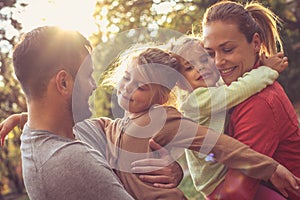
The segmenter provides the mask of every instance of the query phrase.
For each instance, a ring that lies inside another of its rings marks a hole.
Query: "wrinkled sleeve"
[[[218,87],[200,88],[195,89],[185,100],[179,101],[180,106],[180,110],[184,112],[187,116],[192,118],[196,118],[198,116],[193,116],[193,112],[194,113],[201,116],[205,116],[218,112],[225,111],[239,104],[247,99],[253,95],[263,90],[266,86],[270,85],[278,78],[279,74],[278,72],[270,68],[265,66],[260,67],[249,72],[245,73],[243,77],[238,78],[238,80],[233,82],[228,86],[226,85],[222,85]],[[198,109],[200,111],[197,113]]]
[[[200,125],[189,119],[184,117],[175,109],[168,109],[168,117],[164,128],[161,133],[154,136],[154,140],[161,144],[163,146],[168,149],[177,148],[185,148],[202,153],[205,152],[213,153],[217,161],[224,164],[230,168],[239,170],[248,176],[259,179],[268,180],[276,169],[278,163],[269,157],[256,152],[246,145],[231,137],[224,134],[217,133],[212,130]]]

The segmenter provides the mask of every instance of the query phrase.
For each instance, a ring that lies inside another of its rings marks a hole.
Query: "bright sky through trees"
[[[17,0],[24,2],[28,4],[25,8],[22,13],[15,13],[18,17],[19,22],[21,22],[23,27],[23,31],[27,32],[39,26],[48,25],[54,25],[59,26],[63,28],[75,30],[79,31],[87,37],[93,33],[98,31],[95,22],[97,22],[100,26],[100,31],[105,32],[107,28],[107,18],[102,21],[98,21],[93,18],[93,14],[95,9],[96,0]],[[175,1],[169,2],[154,4],[153,8],[158,14],[162,14],[167,13],[172,11],[176,5]],[[117,32],[119,31],[118,27],[110,27],[114,29],[109,31],[113,32]],[[101,14],[106,15],[108,11],[104,7]]]
[[[27,5],[22,13],[18,14],[18,19],[22,24],[24,32],[30,31],[30,30],[39,26],[48,25],[54,25],[59,26],[66,29],[78,30],[87,37],[91,35],[92,33],[97,31],[97,28],[94,22],[93,15],[94,10],[95,6],[95,0],[21,0],[29,4]]]

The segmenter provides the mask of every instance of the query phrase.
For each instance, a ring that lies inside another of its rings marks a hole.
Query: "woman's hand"
[[[167,150],[162,147],[152,139],[150,139],[149,142],[150,147],[154,150],[159,150],[160,158],[152,158],[139,160],[132,163],[132,172],[140,174],[139,177],[142,181],[150,183],[154,186],[160,188],[174,188],[178,186],[181,181],[183,177],[183,172],[181,166],[175,161],[172,162],[173,159]]]

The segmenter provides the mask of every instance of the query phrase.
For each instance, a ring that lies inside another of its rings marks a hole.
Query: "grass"
[[[201,194],[200,192],[196,191],[196,190],[193,183],[190,175],[189,172],[187,164],[185,157],[185,155],[182,155],[178,160],[178,161],[182,167],[184,171],[184,177],[179,186],[178,187],[185,195],[189,200],[205,200],[205,199]]]

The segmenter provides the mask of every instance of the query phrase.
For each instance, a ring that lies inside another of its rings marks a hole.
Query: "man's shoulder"
[[[90,145],[96,150],[103,154],[105,154],[105,150],[107,142],[106,139],[104,132],[104,129],[99,122],[98,119],[95,119],[91,120],[85,120],[81,122],[76,124],[73,129],[75,135],[77,139],[78,139],[85,142]]]
[[[28,161],[34,162],[37,169],[44,167],[47,165],[51,166],[60,163],[61,166],[66,166],[71,163],[77,162],[81,162],[83,159],[87,162],[98,162],[106,164],[105,156],[88,144],[82,141],[78,140],[74,140],[56,135],[45,131],[32,131],[28,130],[23,136],[21,149],[22,151],[23,157],[29,156],[33,159]]]
[[[74,140],[74,141],[63,144],[58,145],[55,151],[52,156],[52,158],[56,163],[58,159],[59,160],[63,161],[66,165],[74,163],[90,162],[94,162],[98,163],[102,165],[108,165],[105,156],[88,144],[82,141],[78,140]]]
[[[39,158],[42,163],[35,160],[25,161],[23,164],[24,168],[25,182],[30,194],[38,194],[39,191],[42,194],[51,194],[51,199],[59,198],[78,199],[99,199],[102,197],[108,199],[113,199],[114,194],[111,192],[119,191],[117,195],[128,195],[122,187],[107,162],[104,156],[103,156],[89,145],[79,140],[75,140],[61,143],[54,139],[49,139],[49,142],[56,143],[55,148],[51,149],[42,149],[45,153],[41,154]],[[41,149],[38,148],[34,150],[41,150]],[[43,157],[47,155],[50,157]],[[119,200],[122,197],[118,197]],[[68,187],[66,191],[66,186]]]

